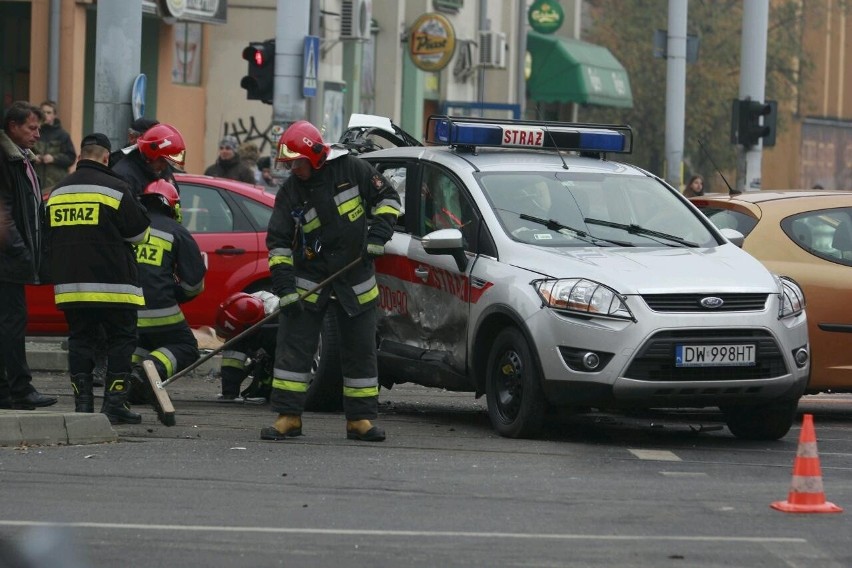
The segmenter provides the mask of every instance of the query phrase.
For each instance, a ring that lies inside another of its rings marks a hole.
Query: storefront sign
[[[564,20],[564,12],[557,0],[536,0],[530,7],[528,13],[528,21],[532,29],[540,33],[553,33],[560,28]]]
[[[411,28],[409,40],[409,54],[414,65],[425,71],[438,71],[446,67],[455,52],[455,31],[447,18],[437,13],[427,13],[420,16],[414,23]]]

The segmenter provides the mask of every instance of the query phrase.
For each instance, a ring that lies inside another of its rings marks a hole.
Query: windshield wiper
[[[675,242],[688,247],[698,247],[698,244],[684,239],[680,237],[666,233],[650,229],[634,224],[626,224],[592,218],[584,218],[585,223],[615,228],[623,230],[631,234],[641,235],[659,239],[664,239]]]
[[[556,220],[552,219],[546,219],[540,218],[523,213],[519,213],[519,217],[524,220],[528,220],[534,222],[543,226],[550,230],[564,234],[570,234],[589,244],[600,245],[601,241],[619,246],[635,246],[631,243],[606,239],[594,236],[583,230],[579,229],[563,224]]]

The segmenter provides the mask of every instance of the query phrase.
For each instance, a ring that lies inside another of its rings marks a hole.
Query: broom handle
[[[165,387],[174,381],[184,376],[198,367],[222,351],[226,349],[242,339],[258,330],[263,325],[272,321],[277,318],[280,312],[280,308],[279,307],[259,321],[252,325],[202,357],[198,359],[187,367],[162,382],[161,386]],[[333,281],[342,274],[363,260],[360,256],[322,281],[313,288],[300,295],[297,301],[302,301],[320,290]]]

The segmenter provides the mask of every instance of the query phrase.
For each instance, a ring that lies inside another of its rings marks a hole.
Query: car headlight
[[[779,318],[791,317],[799,314],[805,309],[806,305],[805,297],[801,288],[795,281],[788,277],[782,276],[775,276],[779,285],[779,296],[780,300],[779,311]]]
[[[589,315],[601,316],[634,320],[634,316],[627,307],[622,296],[612,289],[600,283],[586,279],[572,278],[553,280],[537,280],[532,283],[545,305],[551,308]]]

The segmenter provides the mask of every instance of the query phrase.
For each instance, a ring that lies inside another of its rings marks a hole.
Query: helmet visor
[[[301,153],[294,151],[290,150],[285,144],[279,144],[279,152],[276,161],[281,162],[287,162],[295,160],[299,158],[304,157]]]
[[[169,155],[165,155],[163,156],[167,161],[173,165],[178,167],[183,168],[185,161],[185,150],[178,153]]]

